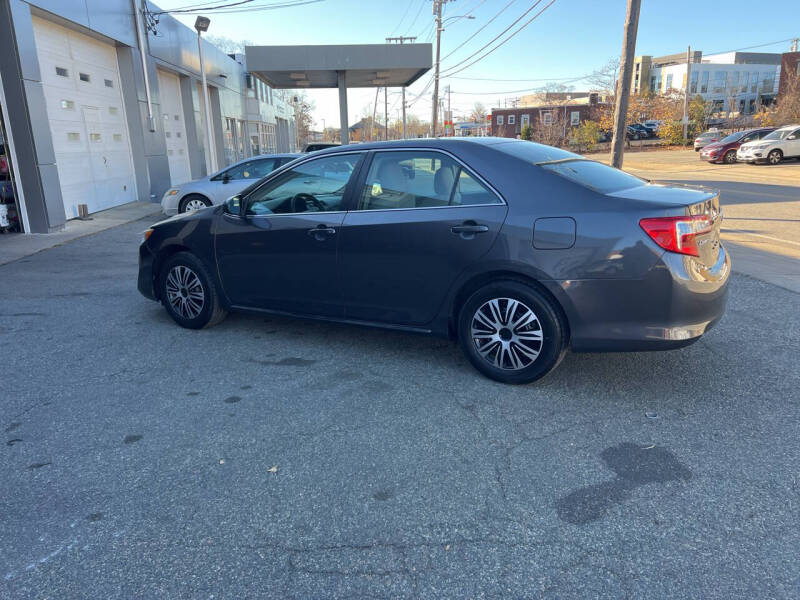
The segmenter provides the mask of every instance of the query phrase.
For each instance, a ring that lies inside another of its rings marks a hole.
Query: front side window
[[[378,152],[372,161],[359,202],[359,210],[376,210],[441,207],[500,203],[498,197],[453,159],[441,153],[429,151],[400,151],[396,152]]]
[[[338,211],[342,209],[342,204],[346,188],[361,154],[337,154],[308,161],[290,169],[266,184],[252,191],[246,198],[246,214],[253,215],[289,214],[293,213]]]
[[[270,173],[276,167],[274,159],[262,159],[244,162],[229,169],[225,175],[230,179],[236,180],[249,179],[259,179]]]

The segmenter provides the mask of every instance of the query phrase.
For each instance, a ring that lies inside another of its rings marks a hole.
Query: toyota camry
[[[500,138],[446,138],[347,145],[314,153],[286,164],[220,205],[180,215],[154,225],[144,233],[139,250],[138,288],[145,297],[161,302],[170,316],[182,327],[197,329],[218,323],[229,311],[266,312],[447,336],[458,341],[468,360],[484,375],[505,383],[528,383],[555,369],[566,352],[669,350],[695,342],[724,315],[731,261],[720,241],[721,210],[716,190],[650,182],[567,151],[530,142]]]

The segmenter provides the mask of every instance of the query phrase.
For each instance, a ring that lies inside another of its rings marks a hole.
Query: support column
[[[347,94],[345,71],[337,71],[338,86],[339,94],[340,122],[340,132],[341,142],[343,145],[349,143],[349,130],[348,117]]]

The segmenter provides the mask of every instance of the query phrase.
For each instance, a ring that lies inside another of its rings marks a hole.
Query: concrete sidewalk
[[[6,264],[75,239],[138,220],[153,215],[161,214],[161,207],[159,203],[143,202],[133,202],[92,214],[90,220],[84,221],[75,219],[67,221],[64,230],[48,234],[12,234],[0,235],[0,264]]]

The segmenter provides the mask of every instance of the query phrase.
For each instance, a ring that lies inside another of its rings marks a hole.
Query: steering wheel
[[[312,195],[307,193],[298,193],[291,199],[292,212],[306,212],[308,209],[308,205],[309,201],[313,205],[320,211],[326,211],[327,207]]]

